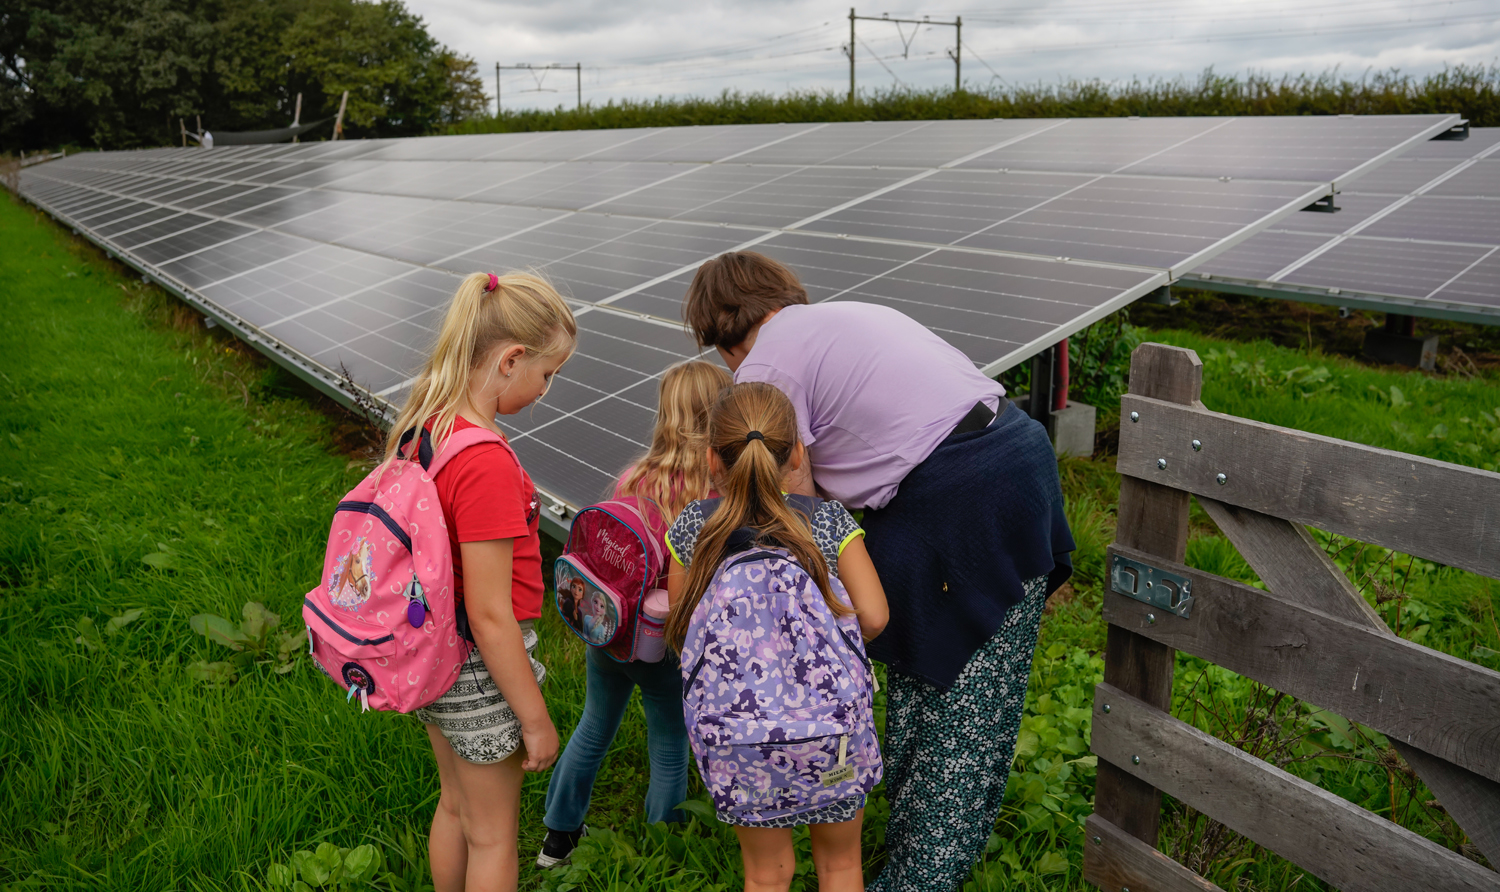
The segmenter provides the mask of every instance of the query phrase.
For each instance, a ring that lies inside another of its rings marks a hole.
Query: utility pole
[[[849,16],[850,22],[850,39],[847,49],[850,65],[849,75],[850,79],[849,94],[849,102],[852,107],[855,100],[855,92],[856,88],[855,81],[855,25],[856,15],[855,8],[851,7]]]
[[[858,16],[855,9],[851,8],[849,17],[850,21],[850,40],[848,46],[848,53],[850,61],[850,83],[849,102],[853,104],[855,96],[855,49],[856,45],[855,24],[856,20],[876,21],[891,23],[896,25],[906,47],[909,48],[911,41],[900,30],[901,24],[912,24],[918,26],[955,26],[955,48],[946,54],[955,62],[955,92],[961,91],[961,16],[957,16],[952,22],[934,21],[925,16],[920,20],[890,18],[887,14],[879,17],[869,16]]]
[[[500,112],[500,70],[521,70],[533,72],[541,71],[574,69],[575,73],[576,108],[581,109],[581,63],[537,65],[526,63],[511,65],[502,65],[496,62],[497,111],[497,118]],[[521,93],[532,92],[557,92],[553,90],[547,90],[540,86],[542,81],[538,79],[536,88],[529,90],[520,90]]]
[[[300,112],[302,104],[302,92],[297,93],[294,115],[294,120],[292,124],[293,129],[300,127]],[[294,134],[293,141],[294,145],[300,143],[300,137]]]
[[[954,92],[957,93],[961,91],[961,49],[962,45],[961,38],[961,16],[955,16],[955,46],[953,54],[951,56],[955,63],[955,83]]]

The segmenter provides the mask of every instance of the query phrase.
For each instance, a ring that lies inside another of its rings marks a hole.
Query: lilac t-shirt
[[[851,507],[880,508],[890,501],[907,472],[928,457],[978,401],[996,411],[1005,388],[981,374],[964,354],[906,315],[890,308],[869,303],[839,301],[785,307],[761,327],[754,345],[735,374],[736,383],[759,381],[774,385],[789,397],[797,413],[799,432],[810,453],[815,482],[824,493]]]

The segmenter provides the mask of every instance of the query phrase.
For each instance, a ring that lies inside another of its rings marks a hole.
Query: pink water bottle
[[[668,595],[665,589],[652,589],[647,595],[641,606],[637,639],[633,656],[636,660],[653,663],[662,660],[665,654],[664,626],[670,610]]]

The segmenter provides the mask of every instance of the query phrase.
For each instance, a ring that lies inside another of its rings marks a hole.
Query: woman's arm
[[[527,771],[541,771],[551,766],[557,758],[559,746],[558,736],[535,678],[524,644],[522,633],[512,608],[512,574],[514,539],[496,539],[459,544],[465,580],[465,598],[471,630],[490,673],[505,700],[520,721],[526,754],[522,767]]]
[[[838,577],[845,587],[856,610],[862,636],[867,641],[872,640],[881,634],[889,620],[889,610],[884,590],[874,566],[865,547],[863,536],[854,536],[843,548],[838,561]]]

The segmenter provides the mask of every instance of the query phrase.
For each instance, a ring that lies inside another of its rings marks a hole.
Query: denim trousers
[[[546,798],[544,823],[549,829],[572,833],[583,825],[598,771],[621,724],[634,687],[640,686],[647,728],[650,777],[644,808],[647,822],[686,820],[674,807],[687,798],[689,747],[682,708],[682,679],[676,655],[669,650],[665,658],[657,663],[619,663],[595,647],[587,648],[587,687],[583,714],[553,770]]]

